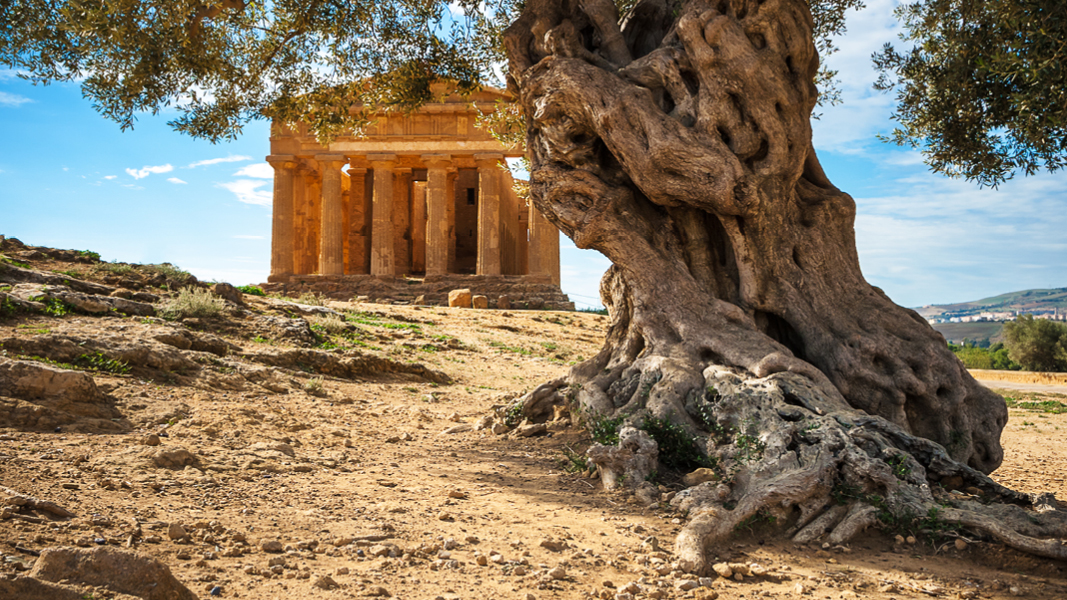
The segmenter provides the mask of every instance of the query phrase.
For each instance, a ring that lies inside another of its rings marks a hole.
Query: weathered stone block
[[[511,305],[509,297],[505,295],[501,295],[498,299],[497,304],[497,308],[503,310],[511,309]]]
[[[448,297],[448,307],[457,307],[468,308],[472,307],[472,295],[470,289],[457,289],[449,292]]]
[[[473,308],[478,309],[488,309],[488,298],[483,295],[476,295],[472,297],[472,302]]]

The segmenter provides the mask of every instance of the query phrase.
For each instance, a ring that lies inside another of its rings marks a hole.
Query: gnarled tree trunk
[[[1008,416],[1003,400],[974,381],[938,334],[914,312],[898,306],[861,276],[854,236],[855,202],[826,179],[812,146],[810,119],[817,95],[813,82],[818,66],[808,5],[802,0],[642,0],[621,23],[611,0],[527,0],[525,10],[505,34],[512,83],[528,118],[532,201],[581,248],[596,248],[614,262],[600,289],[612,317],[607,343],[598,356],[572,369],[569,379],[583,413],[594,418],[620,417],[633,427],[650,417],[671,422],[692,436],[721,477],[678,496],[693,518],[678,542],[695,570],[706,567],[703,547],[761,509],[789,516],[799,539],[808,539],[828,528],[841,540],[874,522],[876,509],[923,514],[940,502],[927,482],[976,485],[996,497],[1027,506],[1032,501],[985,478],[1003,460],[999,437]],[[1059,521],[1027,535],[1059,535]]]

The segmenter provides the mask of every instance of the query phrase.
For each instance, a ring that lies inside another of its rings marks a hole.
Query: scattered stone
[[[448,307],[472,308],[472,295],[470,289],[457,289],[449,292],[448,297]]]
[[[566,548],[566,544],[562,542],[556,541],[549,539],[545,539],[540,541],[539,546],[547,549],[553,552],[560,552]]]
[[[472,305],[474,309],[488,309],[488,298],[483,295],[474,295],[472,298]]]
[[[675,588],[681,591],[688,591],[699,587],[699,582],[692,580],[679,580],[675,582]]]
[[[340,587],[338,583],[330,577],[325,575],[316,578],[313,584],[314,587],[325,590],[331,590]]]
[[[263,540],[260,544],[260,548],[263,552],[274,553],[280,553],[284,551],[284,546],[280,541],[276,540]]]
[[[188,533],[180,524],[176,523],[171,523],[168,528],[167,535],[169,539],[174,540],[182,539],[188,537]]]
[[[346,567],[341,567],[337,569],[336,568],[335,574],[340,575],[345,575],[349,574],[349,569]]]
[[[503,310],[507,310],[511,308],[511,303],[509,297],[505,295],[500,295],[497,301],[497,309]]]
[[[209,593],[213,596],[221,596],[222,592],[222,587],[220,586],[216,586],[212,587]]]
[[[374,586],[367,589],[365,593],[366,596],[375,597],[390,597],[391,593],[385,588],[380,586]]]
[[[152,433],[145,436],[141,438],[140,443],[146,446],[159,446],[161,443],[161,438],[156,434]]]
[[[518,427],[515,431],[518,437],[530,437],[543,434],[547,432],[547,426],[542,423],[540,424],[529,424]]]
[[[722,577],[727,578],[731,578],[733,575],[733,571],[729,564],[725,563],[717,563],[712,566],[713,571]]]
[[[465,492],[460,490],[451,490],[448,494],[449,498],[460,499],[467,499],[469,495]]]
[[[516,576],[523,576],[527,573],[525,569],[522,565],[518,565],[512,570],[512,574]]]
[[[958,551],[962,551],[966,549],[967,548],[967,544],[964,540],[960,539],[956,539],[954,543],[955,546]]]
[[[615,584],[611,581],[609,580],[605,580],[602,582],[602,586],[608,588],[615,588]]]
[[[558,580],[564,579],[567,575],[565,569],[561,566],[557,566],[547,572],[548,576],[553,579]]]
[[[412,441],[415,439],[413,435],[409,433],[405,432],[406,433],[402,433],[399,437],[400,441]]]
[[[240,306],[244,306],[243,293],[232,285],[228,283],[221,282],[213,285],[211,291],[216,295],[228,301]]]
[[[491,426],[490,431],[495,435],[502,435],[508,432],[511,429],[503,423],[496,423]]]
[[[687,487],[695,486],[706,482],[719,480],[719,475],[713,470],[709,468],[699,468],[684,476],[682,482]]]
[[[484,555],[478,555],[475,560],[476,564],[480,566],[487,566],[488,562],[488,558]]]

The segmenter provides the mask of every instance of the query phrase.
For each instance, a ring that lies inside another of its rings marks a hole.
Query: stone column
[[[393,259],[395,276],[404,276],[411,271],[412,244],[411,225],[411,186],[413,169],[409,167],[394,167],[394,198],[392,219],[393,223],[393,232],[394,252]]]
[[[349,223],[350,227],[349,236],[349,255],[346,273],[366,274],[366,265],[367,229],[365,220],[368,215],[365,196],[366,182],[365,183],[367,168],[349,167],[348,172],[350,180],[349,193]]]
[[[372,210],[371,253],[370,271],[372,275],[390,277],[395,277],[395,267],[393,253],[393,227],[392,222],[393,186],[395,155],[389,154],[376,154],[366,156],[374,172]]]
[[[426,245],[427,215],[426,194],[427,188],[426,181],[413,181],[411,185],[412,191],[411,203],[411,271],[415,273],[425,273]]]
[[[318,155],[314,158],[319,163],[322,176],[322,193],[319,256],[319,274],[324,275],[342,275],[344,271],[344,244],[341,169],[345,163],[344,157],[339,155]]]
[[[309,170],[303,163],[299,163],[294,171],[294,190],[293,194],[294,216],[293,232],[294,238],[293,246],[294,250],[294,274],[301,275],[310,273],[312,269],[307,266],[305,261],[306,247],[310,234],[310,225],[307,216],[307,175]]]
[[[447,169],[451,163],[451,156],[446,154],[422,155],[423,162],[427,165],[427,223],[426,246],[426,275],[444,275],[448,272],[449,236],[450,231],[447,207],[448,192],[447,187],[449,178]]]
[[[455,228],[456,220],[455,216],[456,210],[456,186],[458,174],[457,170],[453,168],[449,168],[446,183],[446,212],[448,224],[448,230],[447,273],[452,273],[456,272],[456,233]]]
[[[295,159],[292,155],[271,155],[266,158],[274,169],[273,201],[272,206],[273,217],[272,225],[271,268],[268,282],[286,281],[293,272],[294,267],[293,244],[293,195]]]
[[[478,166],[479,182],[477,275],[501,275],[500,179],[501,171],[500,164],[503,160],[503,154],[475,154],[475,159]]]
[[[308,168],[307,175],[302,179],[306,182],[305,199],[307,230],[307,237],[305,243],[305,251],[304,255],[305,273],[319,273],[320,240],[322,233],[322,189],[321,172],[314,160],[310,160],[306,163]]]
[[[531,202],[529,208],[529,223],[530,233],[528,262],[530,274],[535,275],[546,276],[554,283],[559,284],[559,237],[558,230],[535,208]]]

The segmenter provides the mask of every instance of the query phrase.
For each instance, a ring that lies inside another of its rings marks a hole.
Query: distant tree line
[[[949,343],[950,348],[961,360],[967,368],[1006,370],[1023,370],[1045,372],[1067,372],[1067,324],[1044,319],[1035,319],[1030,313],[1019,317],[1014,321],[1004,323],[1004,343],[994,343],[985,348],[967,340],[960,345]]]

